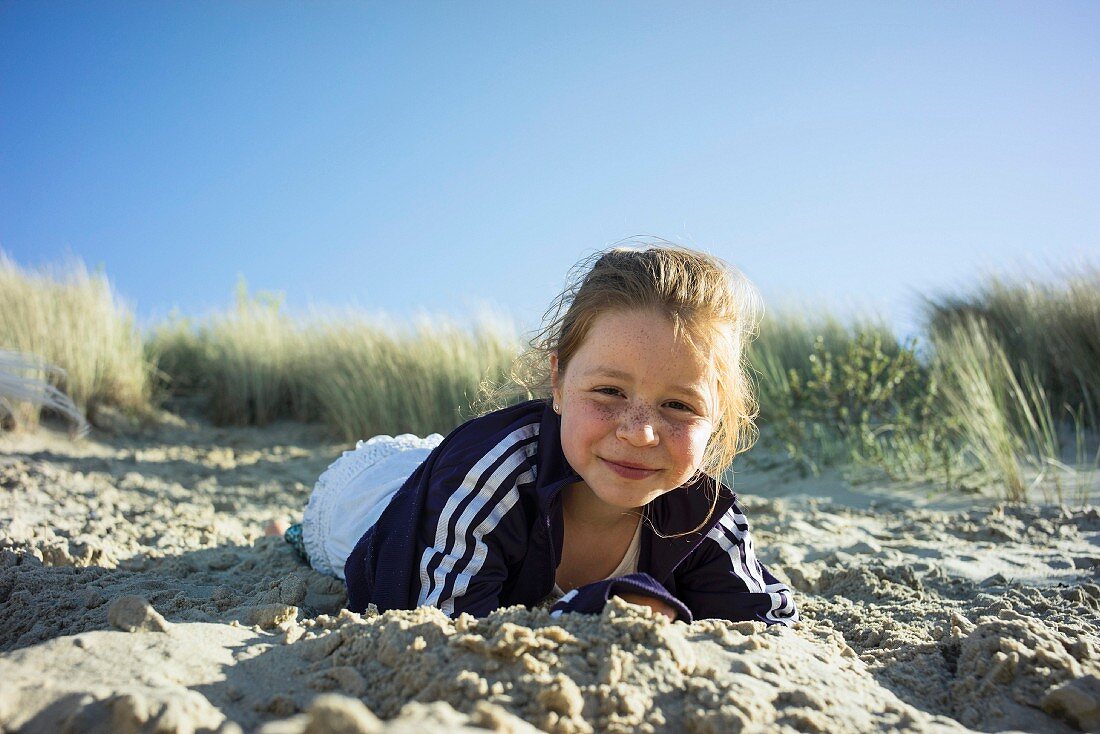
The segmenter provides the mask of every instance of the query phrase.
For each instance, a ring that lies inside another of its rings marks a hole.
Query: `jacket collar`
[[[647,521],[651,526],[643,536],[649,539],[648,550],[643,544],[641,563],[645,565],[648,573],[662,583],[669,577],[679,564],[699,546],[709,532],[736,501],[736,494],[722,483],[704,475],[699,479],[662,495],[649,504],[646,511]],[[653,532],[654,527],[661,535],[678,537],[662,537]]]

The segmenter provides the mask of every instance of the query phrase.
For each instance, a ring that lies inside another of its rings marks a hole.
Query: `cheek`
[[[694,425],[680,424],[669,428],[667,435],[670,443],[682,463],[690,466],[692,470],[696,469],[701,463],[712,433],[710,425]]]
[[[568,404],[568,410],[563,410],[561,426],[561,443],[568,459],[572,462],[579,461],[586,452],[612,430],[616,419],[614,412],[606,407],[583,401],[575,401]]]
[[[563,415],[563,426],[567,423],[575,430],[587,433],[606,430],[607,426],[615,425],[621,417],[615,407],[575,394],[570,394],[568,403],[569,409],[568,413]]]

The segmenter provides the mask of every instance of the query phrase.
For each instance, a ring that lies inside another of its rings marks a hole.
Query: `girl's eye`
[[[678,411],[685,411],[694,413],[695,412],[693,408],[685,403],[678,401],[671,401],[665,404],[671,408]]]
[[[605,395],[616,396],[621,394],[621,392],[618,388],[610,387],[599,387],[594,389],[594,392]]]

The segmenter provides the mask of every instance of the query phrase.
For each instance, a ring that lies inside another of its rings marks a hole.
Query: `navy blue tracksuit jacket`
[[[567,463],[560,446],[560,418],[544,400],[518,404],[469,421],[449,434],[395,494],[375,525],[358,542],[344,566],[350,610],[362,613],[370,602],[383,611],[433,605],[451,617],[464,612],[481,617],[498,608],[518,604],[533,606],[548,598],[553,588],[564,536],[560,491],[581,479]],[[661,598],[678,610],[678,619],[717,618],[789,624],[799,619],[791,591],[758,562],[745,516],[732,490],[706,476],[652,500],[647,518],[666,536],[694,529],[707,515],[716,490],[719,494],[717,506],[706,527],[682,537],[661,538],[643,521],[637,573],[595,582],[569,592],[553,606],[553,612],[599,612],[615,592],[636,592]]]

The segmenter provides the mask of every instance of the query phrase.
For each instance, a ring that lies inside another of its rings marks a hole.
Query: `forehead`
[[[583,374],[599,371],[616,371],[632,377],[654,379],[698,387],[711,384],[713,371],[709,352],[694,347],[682,334],[678,336],[671,321],[660,312],[645,310],[629,310],[603,313],[593,321],[585,338],[568,364],[568,371]]]

